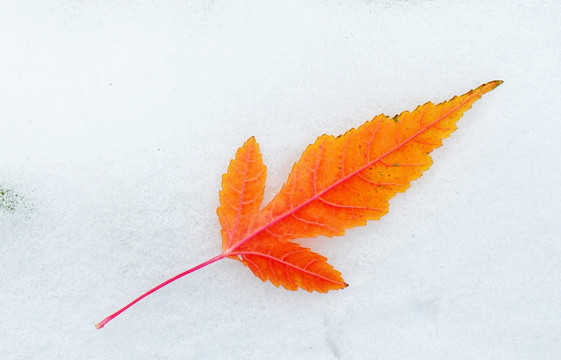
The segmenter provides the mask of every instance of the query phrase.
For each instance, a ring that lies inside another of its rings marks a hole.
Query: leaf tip
[[[495,81],[490,81],[480,86],[475,89],[470,91],[468,94],[472,95],[472,94],[476,96],[474,102],[478,99],[483,95],[493,90],[497,87],[501,85],[503,82],[502,80],[493,80]]]
[[[481,88],[485,87],[487,88],[489,89],[485,92],[490,91],[501,85],[504,82],[501,80],[493,80],[495,81],[491,81],[481,86]]]
[[[503,80],[495,80],[490,82],[494,85],[493,88],[495,88],[502,84],[503,82]]]

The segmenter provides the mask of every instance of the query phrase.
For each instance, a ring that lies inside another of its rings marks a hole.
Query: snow
[[[3,2],[0,6],[0,190],[5,191],[0,200],[0,352],[4,359],[366,359],[552,359],[561,352],[561,173],[560,169],[561,5],[558,1],[306,1],[122,1],[90,2],[69,0],[57,2]],[[327,294],[285,291],[259,280],[238,262],[223,260],[179,280],[136,304],[99,331],[93,325],[158,283],[218,254],[222,248],[216,211],[221,176],[238,147],[253,134],[259,142],[268,171],[266,201],[276,193],[305,147],[323,133],[340,134],[380,113],[393,115],[428,101],[441,102],[497,78],[505,83],[478,101],[458,123],[459,129],[433,153],[434,164],[408,191],[393,198],[387,216],[335,239],[321,238],[301,241],[328,257],[350,286]]]

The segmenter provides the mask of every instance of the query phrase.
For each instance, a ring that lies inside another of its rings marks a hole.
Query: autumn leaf
[[[220,206],[217,211],[221,225],[222,245],[221,254],[162,283],[95,326],[99,328],[141,299],[162,287],[190,273],[226,257],[240,261],[262,280],[287,289],[324,292],[347,287],[340,273],[327,263],[326,258],[294,242],[293,239],[315,237],[321,235],[329,237],[343,235],[346,229],[364,225],[369,220],[380,219],[388,210],[388,200],[398,192],[404,192],[432,163],[429,153],[456,129],[456,122],[481,96],[497,87],[503,81],[492,81],[465,94],[436,105],[430,102],[418,107],[412,112],[406,111],[392,118],[380,115],[338,137],[323,135],[307,148],[292,169],[285,184],[269,204],[259,211],[263,199],[266,171],[257,142],[252,136],[238,151],[222,178],[222,190],[220,194]]]

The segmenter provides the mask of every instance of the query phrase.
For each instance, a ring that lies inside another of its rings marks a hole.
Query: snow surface
[[[561,354],[561,136],[561,2],[557,1],[185,1],[69,1],[2,2],[0,8],[0,188],[3,192],[0,205],[0,353],[3,359],[550,359]],[[392,198],[390,212],[381,220],[350,231],[343,237],[302,241],[327,256],[351,286],[326,294],[286,291],[261,282],[239,263],[226,259],[192,274],[146,298],[98,331],[94,324],[160,282],[219,253],[221,243],[216,212],[221,176],[238,147],[253,134],[260,144],[268,171],[266,200],[271,199],[306,146],[322,133],[339,134],[381,113],[393,115],[428,101],[441,102],[497,78],[506,82],[479,100],[458,123],[459,129],[433,154],[434,164],[407,192]]]

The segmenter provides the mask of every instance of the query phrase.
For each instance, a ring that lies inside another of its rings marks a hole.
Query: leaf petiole
[[[184,276],[189,274],[204,267],[222,259],[229,255],[222,253],[221,254],[206,261],[177,275],[169,279],[148,291],[137,298],[113,314],[107,317],[94,326],[98,329],[102,328],[110,321],[126,310],[133,305],[145,297],[149,295],[163,287],[179,279]]]

